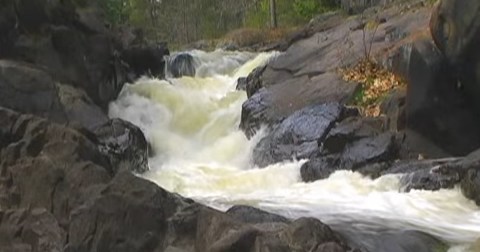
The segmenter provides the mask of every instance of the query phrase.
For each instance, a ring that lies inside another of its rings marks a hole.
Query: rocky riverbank
[[[403,183],[406,189],[421,189],[436,190],[461,184],[464,194],[478,203],[478,183],[476,163],[478,159],[475,150],[480,147],[478,109],[474,106],[478,78],[464,72],[476,72],[476,59],[471,48],[480,36],[480,30],[466,29],[465,25],[477,26],[475,19],[480,13],[469,10],[470,16],[462,19],[455,15],[463,11],[458,2],[445,0],[433,7],[421,1],[407,1],[382,9],[375,8],[367,10],[364,14],[338,22],[336,15],[327,14],[326,19],[337,20],[338,24],[294,43],[280,56],[266,66],[256,70],[243,81],[249,98],[243,105],[241,127],[248,136],[252,136],[262,125],[269,125],[269,134],[259,142],[254,151],[252,162],[260,167],[287,160],[309,158],[301,171],[303,180],[307,182],[324,179],[337,170],[353,170],[372,177],[393,173],[406,173]],[[358,61],[369,58],[407,81],[407,87],[393,90],[380,100],[380,116],[368,117],[351,105],[362,89],[362,84],[345,82],[337,69],[354,66]],[[372,49],[366,55],[365,46]],[[465,44],[458,42],[463,35]],[[467,155],[465,159],[453,158]]]
[[[0,163],[0,251],[200,251],[359,251],[355,246],[369,235],[357,231],[354,222],[350,230],[334,230],[315,218],[289,219],[246,206],[235,206],[223,213],[168,191],[136,175],[148,170],[149,143],[139,127],[120,119],[110,119],[107,115],[108,104],[116,99],[125,84],[145,74],[162,79],[165,66],[164,56],[169,54],[167,46],[149,44],[127,28],[111,29],[105,25],[98,7],[89,1],[41,1],[8,0],[0,3]],[[337,170],[353,170],[372,177],[395,173],[406,174],[402,180],[404,190],[419,189],[436,190],[460,185],[465,195],[480,205],[479,146],[475,105],[470,105],[477,84],[475,46],[480,33],[476,19],[478,11],[466,16],[467,20],[457,20],[465,2],[445,0],[434,11],[430,22],[431,7],[417,1],[373,8],[364,16],[346,17],[338,13],[319,17],[293,37],[267,48],[286,50],[283,54],[238,83],[243,83],[249,98],[243,105],[241,127],[249,138],[263,125],[268,125],[269,133],[255,146],[252,163],[261,166],[292,159],[310,158],[301,169],[302,180],[309,182],[324,179]],[[383,101],[381,117],[366,117],[356,108],[350,106],[362,84],[346,82],[336,69],[354,64],[364,55],[365,35],[372,42],[371,57],[408,80],[407,90],[395,90]],[[370,251],[446,251],[445,244],[430,236],[416,231],[383,232],[370,247]],[[372,19],[379,25],[374,29],[364,29]],[[449,33],[444,24],[455,25],[457,33]],[[460,82],[469,95],[456,86]],[[433,38],[426,32],[430,23]],[[465,22],[476,29],[466,29]],[[460,43],[459,37],[469,38]]]

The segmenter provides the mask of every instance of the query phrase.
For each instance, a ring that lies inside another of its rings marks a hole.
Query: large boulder
[[[386,164],[394,161],[397,157],[397,152],[395,139],[393,134],[389,132],[386,132],[381,134],[351,142],[346,145],[342,152],[333,154],[325,155],[322,154],[309,160],[309,161],[302,165],[301,170],[301,176],[303,181],[310,182],[326,178],[336,171],[341,170],[349,170],[358,171],[367,175],[373,175],[386,168]]]
[[[99,106],[95,105],[85,92],[72,86],[57,83],[50,74],[30,64],[6,60],[0,60],[0,91],[0,106],[12,109],[27,114],[32,114],[43,117],[58,123],[76,123],[88,129],[93,129],[106,122],[107,118]]]
[[[431,33],[437,47],[440,49],[449,65],[449,68],[443,71],[452,73],[454,80],[449,84],[452,86],[458,86],[460,90],[454,91],[461,94],[463,99],[469,102],[463,102],[463,106],[473,111],[477,117],[473,118],[467,118],[465,114],[462,121],[457,120],[460,125],[465,124],[477,129],[479,119],[477,118],[480,113],[480,103],[478,98],[480,94],[480,54],[477,49],[477,46],[480,42],[480,3],[477,1],[467,1],[443,0],[438,2],[432,14],[430,25]],[[478,136],[477,131],[468,131],[464,128],[459,128],[457,132],[462,132],[463,136],[468,136],[475,144],[468,142],[464,143],[464,149],[459,146],[465,155],[480,146],[480,142]],[[449,112],[445,111],[443,113],[452,114],[463,115],[455,111]],[[449,100],[441,98],[442,104]],[[443,139],[446,134],[442,134]],[[452,146],[454,149],[458,146]]]
[[[477,130],[480,126],[480,118],[468,100],[455,79],[455,75],[446,59],[428,37],[416,41],[408,47],[398,60],[398,68],[403,69],[400,74],[404,76],[408,83],[405,108],[406,122],[406,128],[413,130],[428,138],[436,145],[453,155],[463,156],[480,147],[480,134]]]
[[[307,158],[318,150],[318,142],[322,142],[336,122],[340,120],[343,115],[344,110],[343,106],[337,103],[329,103],[327,104],[314,105],[305,108],[294,113],[277,126],[272,129],[272,132],[262,139],[254,149],[253,156],[253,160],[254,164],[263,167],[275,163],[287,160]]]
[[[319,140],[318,145],[323,147],[308,161],[301,166],[301,176],[303,181],[310,182],[327,178],[332,173],[339,170],[351,170],[358,171],[370,175],[374,173],[373,171],[384,169],[383,163],[393,162],[397,157],[397,143],[395,135],[390,132],[384,132],[384,119],[376,118],[349,117],[338,123],[333,127],[325,138]]]
[[[112,119],[96,129],[95,133],[101,143],[100,150],[109,158],[114,169],[124,169],[138,173],[143,173],[149,170],[148,161],[148,144],[145,137],[140,129],[131,123],[120,119]]]
[[[345,82],[335,73],[326,73],[311,78],[307,76],[303,76],[282,81],[274,85],[257,79],[261,77],[252,77],[253,79],[247,83],[247,92],[254,93],[242,106],[242,113],[240,127],[246,134],[250,138],[253,134],[264,125],[271,126],[281,121],[296,111],[311,105],[334,102],[344,104],[350,101],[353,97],[358,88],[358,84]],[[269,73],[266,69],[261,78],[266,78],[265,74]],[[258,87],[257,84],[265,87],[255,91]],[[252,90],[248,91],[250,87]]]
[[[72,213],[69,228],[69,241],[67,251],[165,251],[168,227],[168,221],[175,213],[180,212],[180,208],[185,207],[189,204],[178,196],[171,194],[152,183],[125,172],[120,172],[108,185],[90,196],[83,206]],[[84,242],[88,240],[92,242]]]

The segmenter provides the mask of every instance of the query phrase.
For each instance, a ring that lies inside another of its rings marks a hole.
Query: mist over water
[[[342,229],[355,227],[364,230],[390,229],[399,230],[419,230],[435,236],[454,245],[462,245],[450,251],[476,251],[468,246],[480,238],[480,209],[472,202],[463,197],[459,189],[448,190],[400,192],[399,176],[389,175],[373,180],[349,171],[337,172],[327,179],[311,183],[303,183],[300,178],[300,166],[305,160],[275,164],[263,169],[252,167],[249,163],[252,149],[261,137],[261,132],[250,141],[238,128],[242,104],[247,98],[245,92],[235,90],[236,80],[240,77],[245,77],[256,67],[266,64],[276,53],[210,52],[192,51],[197,65],[197,76],[165,80],[141,79],[132,85],[126,85],[119,98],[110,107],[110,117],[119,117],[132,122],[141,128],[157,154],[150,161],[151,171],[142,176],[169,190],[222,210],[237,204],[247,204],[292,218],[307,216],[315,217],[335,228]]]

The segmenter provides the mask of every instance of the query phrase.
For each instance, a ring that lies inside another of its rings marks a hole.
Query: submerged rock
[[[193,56],[187,53],[181,53],[170,56],[167,61],[167,68],[168,72],[171,76],[175,78],[179,78],[183,76],[195,76],[196,72],[196,65],[195,60]]]
[[[311,159],[301,166],[300,174],[301,174],[302,181],[307,182],[312,182],[328,178],[331,174],[339,170],[344,170],[345,168],[340,166],[340,158],[337,156],[326,156],[328,157],[316,158]]]

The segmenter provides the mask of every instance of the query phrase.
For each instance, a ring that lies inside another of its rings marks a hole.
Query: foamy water
[[[265,64],[277,54],[273,53],[254,54],[250,53],[217,51],[210,53],[195,51],[191,52],[199,64],[196,78],[186,77],[168,80],[142,79],[133,85],[126,85],[118,100],[110,105],[110,116],[123,118],[139,126],[152,144],[157,155],[150,160],[151,171],[142,176],[169,190],[222,210],[237,204],[245,204],[257,207],[292,218],[307,216],[315,217],[335,227],[351,223],[362,223],[365,227],[401,230],[410,229],[422,231],[435,236],[453,245],[451,251],[477,251],[472,245],[480,236],[480,210],[473,202],[466,199],[458,189],[449,190],[400,192],[398,176],[391,175],[372,180],[354,172],[343,171],[333,174],[330,178],[312,183],[300,182],[300,166],[304,161],[282,163],[259,169],[250,165],[251,152],[261,133],[249,141],[238,128],[242,104],[247,98],[245,92],[235,90],[237,78],[246,76],[256,67]]]

